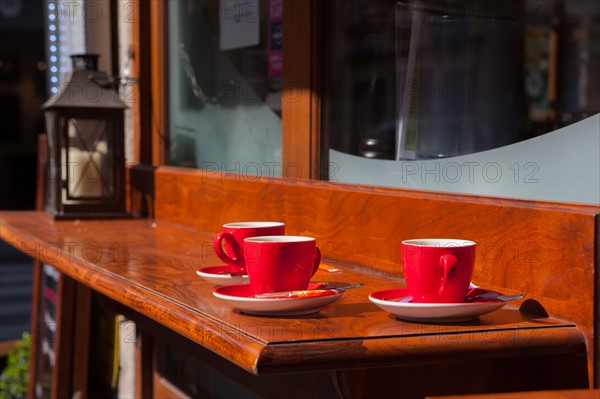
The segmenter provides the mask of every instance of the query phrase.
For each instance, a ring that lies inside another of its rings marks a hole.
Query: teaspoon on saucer
[[[362,283],[344,286],[323,285],[319,285],[317,289],[300,290],[296,290],[258,294],[255,295],[256,298],[302,298],[326,295],[335,295],[336,293],[340,293],[348,289],[360,287],[364,284]]]
[[[502,295],[498,293],[489,291],[485,293],[470,297],[465,298],[464,302],[467,303],[472,302],[476,302],[480,300],[485,300],[490,301],[499,300],[504,302],[512,300],[522,299],[526,294],[521,294],[509,296],[507,295]],[[407,297],[402,297],[391,300],[391,302],[410,303],[413,297],[409,296]]]
[[[247,272],[243,271],[221,271],[217,273],[220,275],[239,276],[243,276],[247,275]]]
[[[486,292],[486,293],[466,298],[464,302],[473,302],[484,299],[487,300],[498,300],[505,301],[515,300],[523,298],[525,295],[524,293],[510,296],[506,295],[502,295],[495,292]]]

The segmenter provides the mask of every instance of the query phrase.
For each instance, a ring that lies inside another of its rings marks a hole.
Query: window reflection
[[[248,174],[266,172],[261,166],[272,169],[281,162],[281,78],[282,74],[281,1],[272,0],[228,1],[205,1],[184,0],[168,2],[169,26],[169,101],[169,163],[174,165]]]
[[[592,71],[600,70],[600,7],[593,1],[528,0],[460,1],[453,0],[396,2],[388,0],[335,0],[325,4],[326,47],[324,65],[326,87],[325,131],[329,133],[331,148],[349,154],[382,159],[433,159],[474,153],[529,139],[571,124],[600,112],[600,77]]]

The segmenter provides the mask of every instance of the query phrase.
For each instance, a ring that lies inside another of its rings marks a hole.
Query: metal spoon
[[[228,275],[233,277],[236,276],[246,276],[247,274],[247,272],[243,271],[221,271],[217,273],[220,275]]]
[[[268,293],[260,294],[255,295],[255,298],[282,298],[305,297],[319,296],[331,291],[335,291],[342,292],[348,289],[359,287],[365,284],[362,283],[344,286],[322,285],[318,286],[318,288],[310,290],[296,290],[277,292]]]
[[[495,292],[486,292],[486,293],[478,295],[472,297],[468,297],[463,301],[466,303],[471,302],[475,302],[480,299],[495,300],[507,301],[519,299],[523,298],[526,294],[521,294],[509,296],[505,295],[501,295]],[[390,300],[391,302],[410,303],[413,297],[409,296],[407,297],[403,297],[397,298]]]
[[[495,292],[488,292],[482,294],[471,297],[466,298],[464,302],[474,302],[480,299],[495,300],[507,301],[521,299],[526,295],[524,293],[510,296],[506,295],[501,295]]]
[[[343,286],[336,286],[329,284],[327,284],[319,285],[317,289],[324,290],[331,290],[329,289],[336,290],[342,292],[348,289],[356,288],[364,285],[364,283],[358,283],[356,284],[349,285]]]

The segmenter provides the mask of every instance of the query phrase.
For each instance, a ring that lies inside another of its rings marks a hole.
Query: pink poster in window
[[[268,77],[278,77],[282,75],[283,62],[282,45],[283,34],[282,29],[282,13],[283,11],[282,0],[269,0],[269,40],[268,63]]]

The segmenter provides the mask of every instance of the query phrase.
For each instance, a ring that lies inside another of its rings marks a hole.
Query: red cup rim
[[[316,241],[316,239],[312,237],[302,236],[296,236],[282,235],[278,236],[276,235],[274,236],[258,236],[246,238],[245,237],[244,242],[255,243],[288,243],[311,242]]]
[[[238,222],[223,224],[223,228],[237,229],[246,228],[250,228],[273,227],[278,227],[286,224],[282,222],[260,221],[261,222]]]

